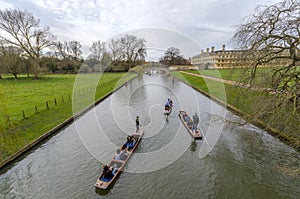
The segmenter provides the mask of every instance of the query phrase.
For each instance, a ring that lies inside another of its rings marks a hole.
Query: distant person
[[[173,102],[170,98],[169,100],[168,98],[170,107],[174,106],[173,105]]]
[[[139,121],[139,116],[137,116],[136,119],[136,133],[140,132],[139,131],[140,124]]]
[[[165,104],[165,110],[169,110],[170,106],[169,98]]]
[[[193,116],[193,121],[192,132],[196,132],[199,121],[199,117],[196,112]]]

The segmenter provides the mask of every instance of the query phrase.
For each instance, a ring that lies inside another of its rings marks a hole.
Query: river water
[[[154,75],[140,77],[130,82],[101,103],[55,135],[20,158],[10,166],[2,170],[0,174],[0,198],[151,198],[300,198],[300,154],[290,147],[258,128],[250,124],[246,124],[242,126],[235,124],[240,118],[184,84],[176,80],[172,82],[171,77]],[[100,163],[108,163],[116,150],[125,140],[126,136],[135,130],[135,118],[138,114],[140,118],[140,122],[145,131],[145,135],[140,145],[127,164],[124,171],[110,189],[106,191],[95,189],[94,184],[101,171]],[[205,139],[194,142],[180,121],[178,115],[179,109],[183,109],[192,114],[196,111],[200,116],[200,125],[205,135]],[[172,113],[167,120],[163,114],[163,107],[167,98],[172,98],[174,106]]]

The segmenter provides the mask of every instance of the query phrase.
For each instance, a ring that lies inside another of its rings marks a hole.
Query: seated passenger
[[[187,114],[184,114],[183,117],[184,121],[187,122],[191,119],[190,118]]]
[[[192,126],[193,124],[193,122],[190,117],[187,122],[188,127],[189,126]]]
[[[109,179],[113,178],[114,174],[114,170],[110,169],[106,164],[104,167],[103,165],[103,174],[102,172],[103,175],[102,176],[107,179]]]
[[[127,140],[123,145],[121,148],[125,148],[123,149],[127,148],[127,144],[130,142],[131,138],[131,136],[127,136]]]
[[[127,139],[127,141],[123,144],[122,148],[126,149],[127,148],[129,150],[131,150],[134,146],[135,143],[133,137],[132,136],[128,136]]]
[[[123,150],[126,148],[122,147],[121,149],[117,149],[117,154],[116,154],[114,159],[119,160],[120,160],[124,161],[128,156],[128,154]]]
[[[127,149],[130,150],[134,148],[135,142],[135,140],[132,135],[130,138],[130,141],[127,145]]]

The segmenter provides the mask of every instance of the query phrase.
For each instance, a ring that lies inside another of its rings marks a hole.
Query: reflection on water
[[[190,113],[198,112],[200,116],[200,124],[207,138],[209,128],[221,120],[224,109],[207,98],[177,80],[173,84],[171,78],[154,75],[137,78],[124,87],[73,123],[7,168],[1,171],[0,180],[0,198],[147,198],[299,198],[300,192],[300,157],[299,153],[251,124],[233,127],[233,123],[224,123],[221,136],[211,152],[204,158],[200,159],[198,155],[205,140],[193,141],[188,133],[181,123],[177,115],[179,110],[183,109]],[[132,133],[135,129],[135,115],[140,115],[140,121],[145,131],[145,135],[136,152],[131,158],[115,184],[108,191],[102,191],[94,188],[94,184],[101,171],[101,163],[107,163],[112,157],[117,147],[122,145],[127,135]],[[163,114],[163,107],[167,98],[172,98],[175,105],[167,123]],[[239,118],[228,112],[226,120]]]

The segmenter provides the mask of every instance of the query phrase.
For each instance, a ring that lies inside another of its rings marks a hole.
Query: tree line
[[[36,79],[41,72],[62,73],[90,72],[115,71],[127,71],[131,68],[137,65],[145,62],[146,53],[145,38],[139,38],[133,35],[125,35],[119,38],[112,39],[108,42],[104,42],[99,40],[93,42],[89,50],[89,54],[87,58],[83,59],[81,45],[79,41],[58,41],[56,36],[52,34],[49,26],[40,26],[40,20],[35,18],[31,12],[16,9],[8,9],[4,10],[0,10],[0,78],[2,78],[1,74],[11,73],[16,79],[18,74],[23,73],[28,74],[33,74]]]

